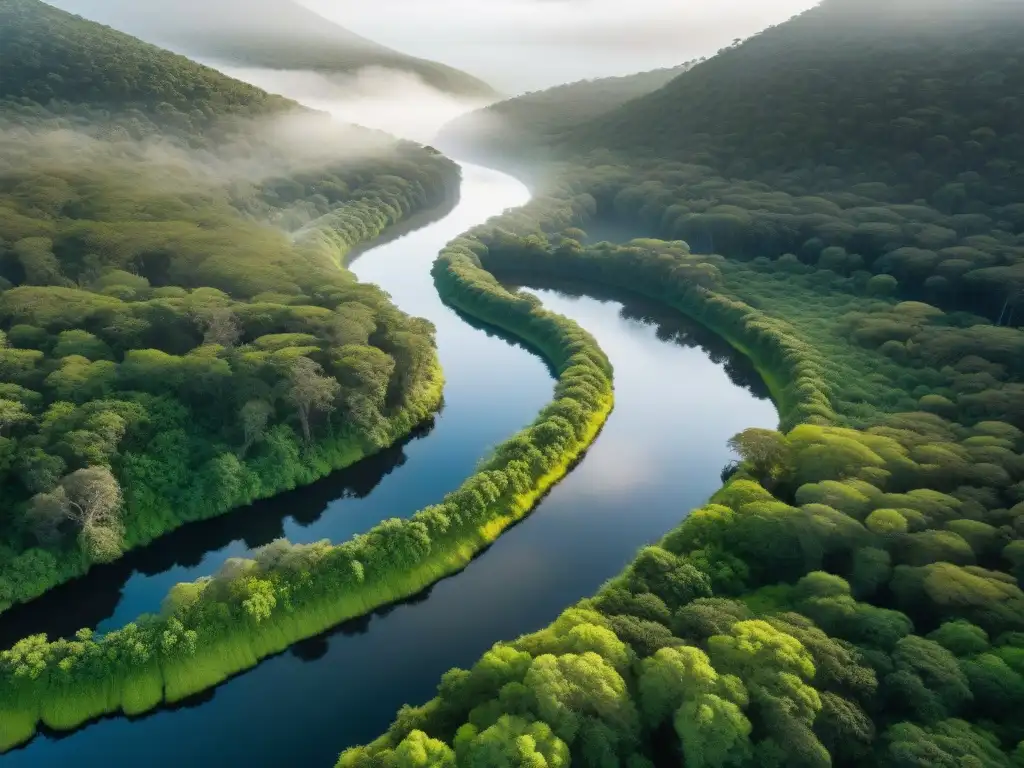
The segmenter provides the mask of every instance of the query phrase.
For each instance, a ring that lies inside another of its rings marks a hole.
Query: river
[[[601,435],[577,468],[541,502],[537,510],[461,573],[443,581],[415,599],[303,643],[196,699],[136,719],[108,718],[70,734],[46,734],[0,759],[2,766],[110,765],[119,766],[329,765],[343,747],[370,740],[386,728],[401,704],[426,701],[446,669],[469,665],[493,643],[541,627],[620,570],[640,547],[659,538],[720,485],[719,471],[730,458],[725,440],[744,427],[776,427],[778,417],[750,363],[705,331],[641,301],[588,288],[586,297],[548,286],[534,290],[547,307],[575,319],[596,337],[615,367],[616,407]],[[15,636],[30,631],[66,632],[85,623],[111,628],[153,609],[174,582],[212,573],[222,561],[282,535],[296,541],[343,540],[385,518],[408,515],[457,486],[489,448],[529,422],[551,396],[553,381],[544,364],[529,352],[465,321],[437,300],[428,267],[445,241],[528,197],[526,189],[510,176],[466,164],[461,203],[445,219],[368,251],[352,264],[359,279],[380,284],[403,310],[434,321],[446,378],[445,407],[433,424],[405,443],[318,484],[179,532],[1,619],[2,632]]]

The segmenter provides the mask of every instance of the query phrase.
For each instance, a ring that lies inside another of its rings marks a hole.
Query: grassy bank
[[[1024,698],[1024,547],[1024,431],[1011,403],[977,394],[1016,362],[1006,354],[1020,332],[916,302],[896,303],[834,276],[786,260],[736,265],[719,256],[691,254],[684,243],[647,240],[584,247],[569,224],[586,218],[554,213],[552,228],[532,228],[521,210],[496,222],[474,262],[492,275],[531,285],[555,278],[629,289],[693,317],[752,358],[779,405],[784,431],[745,430],[732,443],[744,460],[723,488],[654,546],[645,547],[622,573],[539,632],[497,644],[470,668],[444,674],[436,698],[421,707],[405,707],[383,737],[342,753],[338,767],[489,764],[521,757],[550,764],[642,768],[665,764],[759,766],[976,765],[1011,768],[1024,756],[1024,729],[1014,714]]]
[[[595,438],[612,408],[611,367],[591,336],[570,321],[541,309],[533,299],[503,290],[456,243],[435,264],[435,280],[443,299],[463,312],[514,335],[539,351],[559,375],[554,398],[532,425],[503,443],[472,477],[440,503],[404,520],[389,520],[347,543],[295,546],[281,541],[259,552],[253,561],[232,561],[215,577],[177,586],[166,599],[163,613],[99,638],[84,630],[76,640],[49,642],[42,636],[28,638],[0,656],[0,751],[30,739],[40,724],[59,730],[75,728],[95,717],[118,712],[137,714],[210,688],[298,641],[387,604],[413,596],[436,581],[462,569],[505,530],[526,515],[548,489],[562,478]],[[423,386],[419,399],[425,404],[440,395],[440,370]]]

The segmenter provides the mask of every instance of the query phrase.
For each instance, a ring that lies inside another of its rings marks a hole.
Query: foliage
[[[0,7],[0,488],[0,611],[180,526],[308,482],[390,443],[439,404],[439,383],[431,325],[399,313],[377,287],[361,285],[343,267],[348,250],[415,212],[449,203],[458,172],[455,164],[426,149],[355,127],[346,127],[152,46],[30,0],[17,0]],[[323,139],[315,147],[297,146],[293,133],[299,128]]]
[[[600,753],[572,740],[566,742],[575,765],[682,764],[734,766],[1009,765],[1023,734],[1018,719],[1024,622],[1020,523],[1024,410],[1016,401],[1022,332],[997,315],[983,318],[939,300],[896,301],[890,275],[879,280],[863,267],[908,242],[877,251],[828,239],[849,224],[902,220],[884,236],[962,237],[964,218],[944,234],[922,226],[963,215],[888,198],[881,204],[840,174],[819,197],[789,195],[760,182],[724,181],[685,157],[626,165],[610,154],[597,153],[584,164],[563,165],[531,204],[489,223],[483,244],[473,242],[466,269],[487,269],[494,283],[544,284],[545,279],[614,286],[658,300],[699,320],[751,356],[780,409],[781,431],[746,431],[732,441],[742,460],[724,488],[656,545],[644,548],[623,573],[540,632],[497,645],[473,668],[448,672],[433,702],[410,709],[376,743],[344,753],[341,764],[363,766],[414,728],[448,744],[481,713],[537,717],[538,680],[522,673],[493,676],[493,658],[515,658],[516,670],[579,656],[570,641],[585,626],[610,630],[625,645],[590,646],[621,677],[639,716],[639,728],[627,717],[599,739]],[[610,222],[641,236],[624,242],[598,242],[584,230],[601,231]],[[1018,258],[1011,240],[996,234],[1006,260]],[[539,717],[557,732],[562,714],[552,709]],[[1002,304],[1000,294],[972,294],[983,305]],[[883,265],[924,258],[904,250]],[[844,4],[835,0],[823,4],[821,15]],[[676,81],[694,77],[714,59]]]

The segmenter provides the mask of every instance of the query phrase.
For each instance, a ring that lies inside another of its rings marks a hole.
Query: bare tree
[[[192,319],[203,334],[203,345],[218,345],[226,347],[232,347],[238,342],[242,335],[242,330],[233,311],[227,307],[207,307],[200,310],[196,310],[191,313]]]
[[[41,541],[51,541],[58,536],[62,525],[69,521],[78,527],[80,543],[94,561],[103,562],[115,558],[121,551],[123,532],[121,510],[123,501],[120,487],[110,470],[104,467],[90,467],[68,474],[52,492],[36,494],[29,507],[29,521]]]
[[[304,438],[307,443],[311,441],[310,416],[313,411],[330,412],[334,407],[336,398],[340,390],[340,384],[334,378],[322,375],[322,368],[317,362],[305,357],[299,357],[294,362],[289,375],[291,385],[288,391],[288,398],[296,407]]]
[[[263,438],[268,423],[273,411],[272,406],[263,400],[254,399],[247,402],[240,410],[239,417],[243,431],[243,443],[239,454],[243,458],[253,444]]]

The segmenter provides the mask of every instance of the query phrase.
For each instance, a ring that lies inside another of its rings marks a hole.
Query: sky
[[[440,60],[475,74],[506,93],[516,93],[589,77],[623,74],[675,65],[703,55],[711,55],[737,37],[745,37],[817,4],[814,0],[628,0],[392,0],[300,0],[307,7],[360,34],[410,54]]]
[[[350,30],[405,53],[447,63],[484,79],[506,97],[586,78],[626,74],[675,65],[709,54],[817,4],[813,0],[590,0],[293,0]],[[428,144],[443,124],[483,103],[465,101],[431,89],[414,76],[392,70],[364,70],[352,75],[326,76],[313,72],[244,68],[217,61],[203,61],[227,74],[333,114],[338,119],[379,129]],[[157,43],[170,11],[175,19],[208,29],[227,24],[234,30],[272,24],[290,13],[286,0],[161,0],[159,6],[151,0],[47,0],[54,5],[116,27],[121,26]]]

